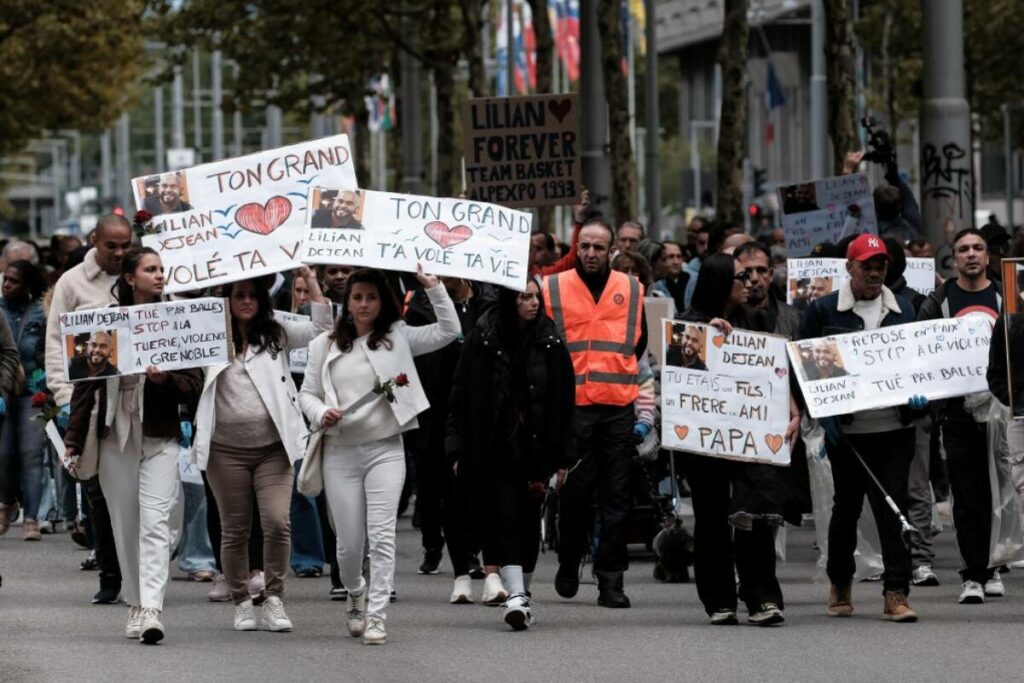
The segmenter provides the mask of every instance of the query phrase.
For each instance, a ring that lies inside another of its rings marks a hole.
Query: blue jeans
[[[325,561],[321,528],[315,499],[298,493],[294,483],[290,507],[291,524],[292,528],[290,567],[297,573],[303,570],[314,568],[322,571]],[[302,460],[295,462],[296,482],[300,471]]]
[[[205,570],[216,571],[216,564],[207,529],[207,510],[204,486],[183,482],[181,483],[184,499],[184,517],[182,527],[182,537],[178,546],[179,569],[190,574]]]
[[[0,502],[10,504],[19,498],[16,471],[20,476],[20,497],[25,518],[37,520],[44,487],[43,464],[45,437],[42,425],[33,418],[39,411],[31,406],[31,397],[25,396],[11,400],[0,434]]]

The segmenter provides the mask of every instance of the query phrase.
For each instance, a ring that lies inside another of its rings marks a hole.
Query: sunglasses
[[[742,271],[734,275],[734,280],[739,282],[746,283],[750,280],[750,274],[746,271]]]

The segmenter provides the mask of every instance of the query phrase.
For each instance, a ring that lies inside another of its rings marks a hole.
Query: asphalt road
[[[577,599],[564,601],[553,592],[554,556],[543,554],[533,589],[537,624],[527,632],[511,633],[501,620],[498,607],[448,605],[451,580],[446,574],[419,576],[419,537],[406,516],[400,522],[396,587],[400,600],[390,608],[388,645],[374,648],[343,635],[343,604],[327,601],[328,579],[288,579],[285,605],[297,629],[291,634],[233,632],[231,605],[205,602],[209,584],[195,584],[175,571],[163,617],[168,636],[160,646],[146,646],[124,639],[125,606],[92,606],[88,599],[96,589],[96,574],[77,570],[84,551],[75,549],[67,535],[48,536],[40,543],[22,542],[18,526],[0,540],[0,681],[357,681],[756,681],[1002,681],[1019,679],[1024,663],[1021,622],[1024,611],[1024,571],[1004,575],[1008,595],[979,606],[958,606],[958,558],[950,530],[938,536],[938,570],[942,586],[914,589],[910,602],[922,617],[916,625],[883,623],[880,583],[859,583],[854,590],[855,618],[836,621],[823,614],[827,587],[812,582],[816,555],[810,529],[789,530],[788,561],[778,567],[787,604],[785,625],[773,628],[709,626],[691,584],[660,584],[651,578],[652,560],[636,554],[625,585],[634,605],[629,611],[596,607],[596,586],[584,584]]]

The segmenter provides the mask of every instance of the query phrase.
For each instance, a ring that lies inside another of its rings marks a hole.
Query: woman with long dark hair
[[[690,485],[694,510],[694,568],[698,594],[713,625],[737,624],[737,598],[742,599],[748,608],[750,623],[765,626],[783,623],[783,598],[775,570],[775,529],[783,523],[783,504],[787,491],[778,466],[733,461],[694,453],[686,457],[686,475]],[[742,264],[730,254],[718,253],[707,258],[702,264],[690,307],[682,316],[682,320],[709,324],[728,335],[734,327],[759,332],[771,332],[761,320],[748,318],[744,310],[750,287],[750,278]],[[795,438],[799,424],[799,412],[791,398],[790,407],[791,420],[786,435],[787,442]],[[735,578],[739,576],[739,591]]]
[[[258,279],[229,283],[223,290],[228,300],[236,355],[231,363],[207,368],[197,411],[196,461],[206,476],[216,500],[221,526],[221,564],[235,608],[234,630],[292,631],[293,626],[285,611],[282,598],[290,553],[290,505],[295,461],[303,457],[306,429],[288,363],[290,347],[303,347],[316,335],[331,328],[331,307],[323,295],[312,270],[302,266],[295,276],[304,279],[313,302],[311,322],[276,321],[266,281]],[[263,605],[260,621],[256,619],[255,604],[247,585],[250,579],[249,546],[254,496],[263,534],[263,564],[264,590],[255,600]]]
[[[35,418],[38,411],[32,406],[33,382],[26,382],[21,388],[21,394],[10,398],[0,435],[0,535],[6,531],[10,509],[16,505],[18,487],[15,472],[20,472],[20,497],[24,514],[22,533],[24,540],[33,541],[41,539],[38,515],[44,489],[44,433],[42,425]],[[0,305],[17,348],[24,377],[29,378],[44,372],[46,314],[40,301],[46,285],[41,271],[26,259],[10,262],[5,270]]]
[[[549,479],[564,462],[571,461],[572,419],[575,402],[575,379],[570,355],[559,337],[552,320],[544,314],[538,285],[532,279],[523,293],[501,289],[497,305],[486,312],[466,338],[453,385],[446,450],[456,469],[461,489],[471,495],[485,565],[499,565],[503,584],[509,592],[502,618],[515,630],[526,630],[533,620],[529,589],[540,546],[540,512]]]
[[[168,582],[171,541],[170,517],[178,495],[178,443],[182,436],[180,415],[187,414],[199,396],[203,374],[198,368],[165,372],[149,365],[143,375],[123,375],[76,383],[72,397],[69,424],[65,437],[66,457],[73,475],[82,480],[92,477],[98,464],[99,481],[107,501],[122,578],[122,589],[130,610],[125,635],[150,645],[164,638],[164,628],[159,619]],[[158,253],[149,247],[132,247],[123,256],[121,273],[114,286],[120,306],[156,303],[162,299],[164,284],[163,268]]]
[[[356,270],[347,280],[343,311],[331,333],[321,335],[309,344],[308,362],[299,400],[313,430],[300,477],[299,490],[306,495],[317,495],[322,488],[326,493],[337,536],[337,551],[342,581],[348,589],[347,629],[352,637],[362,636],[365,644],[383,644],[387,637],[385,622],[394,570],[397,509],[406,471],[402,433],[417,427],[417,415],[429,406],[412,358],[445,347],[461,333],[459,318],[446,290],[435,276],[425,275],[420,266],[416,277],[426,290],[438,322],[413,328],[402,321],[398,302],[382,271],[371,269]],[[369,586],[362,574],[364,547],[368,537],[370,562]]]

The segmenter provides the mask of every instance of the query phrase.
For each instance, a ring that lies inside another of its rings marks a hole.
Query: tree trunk
[[[435,85],[437,101],[437,166],[436,193],[438,197],[451,197],[455,195],[453,170],[454,166],[454,118],[455,114],[452,104],[455,97],[454,68],[453,61],[441,59],[431,65]]]
[[[368,113],[365,107],[355,107],[355,141],[353,150],[356,174],[359,187],[370,187],[372,178],[370,162],[371,152],[370,139],[371,133],[368,127]]]
[[[533,25],[536,42],[536,93],[546,94],[553,92],[554,40],[548,12],[548,0],[528,0],[533,18]],[[547,232],[553,232],[555,227],[554,222],[554,206],[549,206],[539,207],[538,224],[537,228]]]
[[[846,153],[859,149],[860,144],[857,129],[855,109],[856,86],[853,23],[849,0],[823,0],[826,22],[825,49],[829,120],[829,132],[832,143],[835,175],[841,174]]]
[[[637,211],[636,184],[636,168],[629,133],[629,114],[627,80],[622,70],[622,31],[619,0],[598,0],[598,23],[601,45],[603,78],[608,111],[608,122],[612,172],[612,195],[615,224],[635,219]]]
[[[722,73],[722,96],[716,172],[717,193],[716,216],[717,220],[743,224],[744,219],[743,208],[742,166],[747,102],[746,94],[745,71],[748,54],[749,26],[747,19],[748,0],[725,0],[725,14],[722,38],[717,57]]]
[[[464,30],[463,50],[467,60],[469,71],[469,86],[471,97],[485,97],[488,93],[487,80],[481,41],[481,35],[483,28],[483,5],[482,0],[459,0],[460,7]]]

